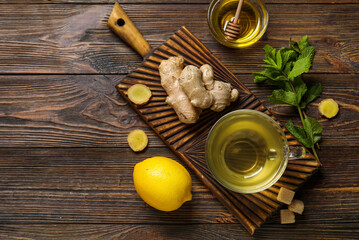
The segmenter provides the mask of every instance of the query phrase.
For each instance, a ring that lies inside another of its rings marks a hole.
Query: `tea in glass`
[[[223,117],[214,125],[209,134],[206,144],[206,158],[209,168],[216,179],[224,186],[236,192],[247,193],[257,192],[265,189],[271,186],[280,178],[286,167],[288,159],[288,145],[285,135],[282,130],[274,120],[267,115],[261,112],[253,110],[238,110],[227,114]]]

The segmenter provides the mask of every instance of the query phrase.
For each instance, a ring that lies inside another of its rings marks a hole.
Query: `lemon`
[[[139,163],[134,167],[133,176],[135,188],[140,197],[149,205],[161,211],[173,211],[181,207],[183,203],[192,199],[191,189],[192,187],[192,181],[189,173],[181,164],[169,158],[158,156],[156,157],[149,158]]]

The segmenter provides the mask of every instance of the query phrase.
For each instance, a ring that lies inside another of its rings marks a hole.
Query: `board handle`
[[[107,24],[113,32],[129,45],[144,58],[151,51],[151,47],[147,41],[139,31],[135,25],[131,20],[123,9],[118,2],[116,2],[109,18]]]

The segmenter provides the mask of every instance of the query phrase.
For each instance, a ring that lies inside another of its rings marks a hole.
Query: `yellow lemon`
[[[190,175],[186,169],[179,163],[169,158],[163,157],[151,157],[139,163],[134,167],[133,176],[135,188],[140,197],[149,205],[161,211],[173,211],[181,207],[183,203],[192,199],[191,189],[192,187],[192,183]]]

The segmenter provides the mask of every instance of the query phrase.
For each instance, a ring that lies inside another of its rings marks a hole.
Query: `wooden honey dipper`
[[[228,40],[235,40],[238,38],[241,31],[241,27],[239,23],[238,25],[238,21],[241,9],[243,4],[243,0],[239,0],[236,12],[233,21],[228,22],[225,28],[224,34]]]

